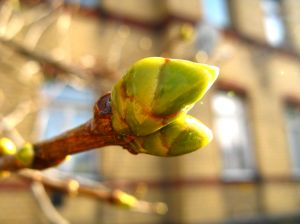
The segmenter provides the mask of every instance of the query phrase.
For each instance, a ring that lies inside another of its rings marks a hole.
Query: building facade
[[[118,147],[112,146],[97,150],[90,156],[80,156],[72,163],[65,165],[65,169],[86,174],[92,172],[94,177],[101,180],[109,186],[138,194],[140,188],[147,189],[146,194],[140,196],[151,201],[165,201],[170,208],[165,216],[157,216],[133,213],[90,199],[65,197],[58,210],[73,223],[246,223],[297,223],[300,219],[300,77],[300,37],[299,16],[300,2],[296,0],[201,0],[182,1],[178,0],[129,0],[123,1],[103,0],[99,1],[81,1],[81,8],[72,1],[66,1],[66,5],[47,19],[34,26],[24,27],[13,39],[34,47],[37,51],[46,53],[57,59],[84,67],[101,73],[91,92],[88,78],[82,86],[77,79],[59,78],[53,84],[51,69],[42,70],[35,62],[14,52],[1,43],[2,54],[15,58],[13,62],[2,60],[0,68],[0,86],[1,114],[8,114],[25,100],[41,98],[40,92],[45,92],[46,106],[31,112],[17,127],[21,134],[30,141],[53,135],[62,130],[82,122],[90,117],[89,110],[92,102],[108,90],[133,62],[146,56],[161,56],[186,59],[219,66],[221,71],[217,82],[202,100],[190,112],[213,130],[214,140],[206,148],[184,156],[172,158],[158,158],[146,155],[132,155]],[[39,213],[27,187],[17,181],[6,180],[0,182],[1,194],[0,207],[12,215],[0,214],[0,223],[44,223],[44,218]],[[45,13],[49,8],[34,8],[25,0],[21,16]],[[47,25],[47,29],[43,31],[38,40],[33,42],[39,30]],[[105,65],[116,72],[101,74]],[[21,212],[13,215],[15,205]],[[19,201],[11,200],[17,192]],[[22,70],[16,72],[15,64],[19,65]],[[6,28],[6,35],[14,31]],[[71,119],[62,119],[62,114]]]

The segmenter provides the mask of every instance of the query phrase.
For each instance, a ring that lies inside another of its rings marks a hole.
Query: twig
[[[119,139],[117,134],[111,129],[111,114],[109,102],[109,96],[104,96],[95,106],[95,116],[91,121],[54,139],[34,144],[35,155],[32,167],[40,169],[51,166],[63,160],[66,155],[105,145],[112,144],[126,145],[127,143]],[[145,201],[139,200],[133,196],[119,190],[111,190],[98,183],[93,185],[85,185],[74,179],[63,179],[47,175],[37,170],[23,169],[18,172],[19,176],[33,181],[31,188],[34,195],[44,214],[51,223],[62,224],[70,223],[56,211],[48,197],[44,188],[44,185],[61,191],[73,194],[81,193],[80,194],[106,201],[114,205],[119,205],[127,208],[133,211],[148,213],[162,214],[166,212],[166,205],[163,203],[152,203]],[[50,56],[37,51],[22,44],[1,36],[0,41],[4,46],[9,48],[15,52],[40,63],[44,69],[49,69],[54,73],[62,73],[75,75],[83,79],[87,79],[93,75],[97,75],[114,78],[114,71],[103,65],[96,71],[88,71],[67,63],[57,60]],[[13,127],[25,117],[31,110],[30,104],[23,104],[26,110],[26,114],[22,109],[17,113],[13,114],[2,121],[6,128],[13,133],[15,133],[14,138],[18,142],[24,142],[24,140]],[[17,170],[24,167],[18,162],[14,156],[0,157],[0,170]],[[82,140],[81,144],[76,143],[78,138]]]
[[[74,178],[70,179],[66,178],[63,179],[52,173],[51,174],[42,172],[37,170],[24,169],[20,171],[19,170],[18,175],[24,178],[28,179],[32,181],[37,181],[50,188],[58,190],[72,195],[76,195],[78,194],[94,198],[103,201],[110,203],[110,204],[120,206],[136,212],[158,214],[165,214],[167,211],[167,206],[161,202],[157,202],[153,203],[137,199],[137,198],[120,190],[112,190],[105,187],[99,183],[88,184],[84,184]]]
[[[119,190],[112,190],[109,188],[98,182],[92,181],[88,179],[78,178],[64,174],[58,171],[53,171],[56,169],[50,169],[50,171],[42,172],[37,170],[23,169],[16,173],[21,177],[31,181],[33,181],[32,190],[33,193],[42,210],[49,221],[53,223],[63,224],[68,222],[58,213],[50,202],[43,187],[43,185],[57,190],[71,194],[79,194],[87,196],[113,204],[121,206],[136,212],[159,214],[163,214],[167,212],[167,207],[164,203],[160,202],[153,203],[137,199],[136,197]],[[14,131],[18,133],[13,126],[7,126],[6,128],[10,131]],[[104,105],[100,105],[99,108],[105,109]],[[22,142],[25,142],[21,135]],[[3,156],[0,160],[4,158],[9,158]],[[106,99],[107,95],[103,98]]]
[[[17,132],[5,118],[0,115],[0,121],[1,119],[0,128],[0,133],[4,131],[8,131],[10,138],[14,139],[14,141],[16,145],[20,145],[24,144],[24,140],[22,136],[21,136],[19,132]]]
[[[37,61],[43,64],[49,65],[56,69],[57,71],[58,72],[75,74],[82,78],[86,78],[88,75],[86,72],[79,68],[74,66],[65,64],[51,57],[40,52],[35,51],[28,48],[12,40],[8,40],[2,37],[0,37],[0,42],[4,45],[12,49],[16,52],[20,53],[20,54]]]
[[[76,66],[69,64],[63,62],[55,59],[52,57],[42,53],[35,50],[33,50],[21,44],[9,39],[6,39],[2,37],[0,37],[0,43],[1,43],[5,46],[10,48],[14,51],[28,58],[32,59],[41,63],[45,70],[46,69],[51,70],[51,72],[56,73],[74,74],[81,78],[86,79],[87,79],[93,75],[105,78],[114,78],[115,76],[115,72],[104,65],[100,66],[102,71],[96,73],[90,72],[86,70]]]
[[[32,192],[41,209],[43,213],[50,222],[54,224],[67,224],[70,223],[66,220],[58,213],[53,205],[50,200],[42,184],[38,182],[34,182],[31,186]],[[4,128],[5,130],[9,132],[12,137],[17,144],[22,144],[26,141],[24,139],[16,129],[15,126],[24,119],[24,118],[28,113],[32,112],[30,109],[33,103],[32,101],[27,101],[17,107],[23,107],[25,110],[23,115],[17,112],[20,110],[16,110],[11,113],[7,116],[2,118],[1,124]]]
[[[111,114],[110,93],[100,98],[96,103],[94,107],[94,118],[82,125],[58,136],[48,140],[33,144],[34,152],[34,157],[32,158],[32,162],[29,167],[20,162],[16,156],[5,156],[0,158],[0,170],[14,171],[20,169],[25,168],[44,169],[58,164],[64,160],[66,156],[72,154],[92,149],[109,145],[118,145],[122,146],[130,151],[129,142],[130,144],[130,136],[128,136],[128,140],[124,138],[120,138],[119,134],[113,130],[111,122],[112,112]]]
[[[0,116],[0,120],[1,120],[9,125],[8,126],[13,128],[13,127],[17,126],[20,122],[24,120],[24,119],[28,114],[33,113],[36,109],[37,111],[37,106],[36,108],[37,103],[32,101],[33,100],[27,100],[17,105],[17,107],[8,115],[4,117],[3,118],[1,114]],[[4,128],[5,130],[7,125],[1,125],[0,128],[0,134]]]
[[[30,100],[23,102],[18,105],[17,106],[14,111],[13,111],[9,114],[6,116],[2,116],[0,113],[0,133],[4,132],[8,132],[9,136],[14,140],[15,144],[19,146],[23,144],[24,144],[25,141],[18,131],[16,131],[15,127],[24,120],[25,117],[37,110],[38,110],[37,104],[38,103],[31,100]]]
[[[47,217],[48,221],[52,224],[69,224],[70,222],[63,218],[53,206],[42,183],[37,181],[34,181],[31,185],[31,189],[36,200],[42,210],[44,215]]]

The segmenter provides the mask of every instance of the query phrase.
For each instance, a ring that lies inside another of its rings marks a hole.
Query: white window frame
[[[264,14],[264,22],[266,39],[271,46],[276,47],[283,45],[285,41],[286,37],[286,33],[285,26],[282,15],[281,5],[280,0],[262,0],[261,3]]]
[[[298,145],[296,141],[300,139],[300,104],[287,103],[285,107],[285,113],[286,129],[287,137],[289,148],[291,162],[292,172],[295,177],[300,178],[300,144]]]
[[[228,93],[222,90],[218,90],[212,98],[212,104],[214,115],[214,127],[215,137],[219,145],[223,163],[222,174],[222,179],[230,181],[238,180],[236,181],[250,180],[256,177],[256,172],[254,160],[253,149],[251,142],[250,130],[246,104],[244,99],[241,96],[233,95],[231,91]],[[241,134],[238,138],[234,133]]]
[[[227,0],[201,0],[200,3],[202,3],[203,17],[205,21],[206,22],[211,25],[217,28],[225,28],[230,26],[231,24],[230,14],[229,11],[228,4]],[[212,5],[208,5],[213,3],[211,2],[216,2]],[[213,6],[210,9],[209,6]]]

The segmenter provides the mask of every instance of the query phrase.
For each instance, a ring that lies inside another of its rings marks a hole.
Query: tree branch
[[[157,214],[165,214],[167,211],[167,207],[165,203],[159,202],[149,202],[137,199],[137,198],[120,190],[113,190],[109,189],[98,183],[96,184],[83,184],[79,181],[73,178],[71,179],[58,177],[52,171],[50,175],[37,170],[24,169],[17,173],[21,177],[31,181],[37,181],[50,188],[73,195],[79,194],[110,203],[110,204],[120,206],[137,212]]]
[[[13,136],[14,142],[18,145],[20,145],[24,143],[24,139],[20,135],[20,134],[15,131],[14,127],[16,127],[20,122],[24,120],[24,118],[35,111],[39,109],[38,107],[38,103],[33,101],[34,100],[29,100],[21,103],[17,105],[15,109],[9,115],[5,116],[5,117],[0,114],[0,133],[5,132],[3,131],[8,131],[9,134]]]
[[[126,193],[120,190],[112,190],[98,182],[93,181],[81,178],[77,179],[72,176],[63,174],[59,171],[55,171],[55,169],[51,169],[45,172],[29,169],[23,169],[16,173],[22,178],[33,182],[31,188],[34,195],[40,207],[47,218],[52,223],[60,224],[64,223],[68,223],[55,209],[52,205],[47,196],[43,186],[46,186],[53,189],[70,194],[79,194],[107,202],[113,205],[117,205],[128,209],[137,212],[157,214],[163,214],[167,212],[167,206],[161,202],[157,202],[153,203],[138,199],[132,195]],[[108,103],[109,95],[105,95],[99,100],[95,107],[96,118],[92,119],[88,124],[93,124],[94,130],[99,130],[98,126],[100,125],[94,122],[99,120],[98,116],[109,116],[110,112],[110,106]],[[0,158],[0,165],[6,163],[5,161],[16,161],[14,156],[5,156]],[[49,141],[48,143],[39,143],[42,145],[48,145],[49,153],[53,147],[56,149],[55,142]],[[13,127],[7,124],[6,130],[18,132]],[[68,131],[73,134],[77,131]],[[14,121],[11,125],[16,125]],[[78,133],[85,132],[81,130]],[[17,124],[20,120],[18,118]],[[61,136],[60,139],[65,138]],[[62,136],[68,136],[67,134]],[[23,138],[21,142],[24,142]],[[80,129],[80,127],[76,129]],[[51,146],[49,146],[49,142]]]
[[[160,214],[165,214],[167,211],[167,206],[161,202],[157,202],[153,203],[138,199],[132,195],[126,193],[120,190],[112,190],[107,188],[99,183],[88,184],[84,184],[81,180],[77,180],[73,178],[62,178],[53,172],[45,174],[46,173],[36,170],[24,169],[17,173],[21,177],[31,181],[37,181],[50,188],[73,195],[82,195],[90,197],[110,203],[110,204],[123,207],[133,211],[145,213]]]
[[[33,194],[43,213],[47,218],[50,222],[52,224],[70,224],[70,222],[68,221],[60,215],[51,202],[51,201],[48,196],[43,184],[42,183],[38,181],[34,181],[31,185],[31,189]]]
[[[52,57],[37,51],[31,49],[21,44],[10,39],[7,39],[3,37],[0,37],[0,43],[18,53],[26,57],[36,61],[40,63],[45,70],[51,70],[52,73],[57,73],[74,74],[79,77],[85,79],[89,78],[93,75],[105,78],[110,78],[112,79],[116,77],[116,72],[106,66],[102,64],[101,65],[97,70],[98,71],[92,71],[90,72],[85,69],[69,64],[63,62],[55,59]]]
[[[33,144],[34,156],[29,167],[20,162],[16,155],[12,155],[0,157],[0,170],[13,171],[25,168],[44,169],[58,164],[64,160],[66,156],[72,154],[92,149],[109,145],[120,145],[130,150],[128,143],[124,138],[120,138],[119,134],[113,130],[111,122],[112,112],[111,114],[110,93],[100,98],[94,107],[94,117],[86,123],[78,127],[68,131],[58,136],[48,140]]]

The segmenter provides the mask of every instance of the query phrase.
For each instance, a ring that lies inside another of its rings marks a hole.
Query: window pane
[[[99,5],[100,1],[101,0],[65,0],[66,3],[80,4],[80,5],[88,7],[95,7]]]
[[[285,34],[284,24],[282,19],[280,1],[274,0],[263,0],[262,2],[262,6],[265,16],[264,22],[266,35],[268,41],[271,45],[276,46],[280,45],[284,42]]]
[[[48,109],[46,113],[48,114],[46,115],[48,120],[46,126],[46,127],[42,135],[42,139],[43,137],[44,139],[53,137],[58,134],[58,130],[66,130],[66,128],[64,128],[66,125],[66,121],[64,118],[64,113],[61,113],[61,110],[60,110],[56,108],[48,108]]]
[[[254,169],[251,151],[245,104],[241,98],[237,96],[229,96],[226,92],[220,91],[214,95],[212,105],[215,116],[214,123],[216,138],[219,143],[223,158],[223,171],[225,176],[232,177],[237,177],[246,178],[254,175]]]
[[[61,83],[49,82],[44,85],[43,92],[48,103],[47,107],[43,108],[42,115],[44,126],[40,137],[44,139],[52,137],[81,124],[89,120],[92,116],[92,108],[94,100],[93,92],[83,89],[76,89],[68,85]],[[95,151],[90,151],[71,156],[70,160],[64,162],[59,168],[65,171],[78,173],[90,176],[94,176],[97,171],[97,157]]]
[[[300,176],[300,106],[298,105],[287,105],[285,113],[287,130],[289,147],[291,156],[292,165],[293,171],[295,175]]]
[[[202,2],[204,18],[207,22],[217,27],[225,27],[230,25],[229,15],[227,5],[227,1],[225,0],[202,0]]]

